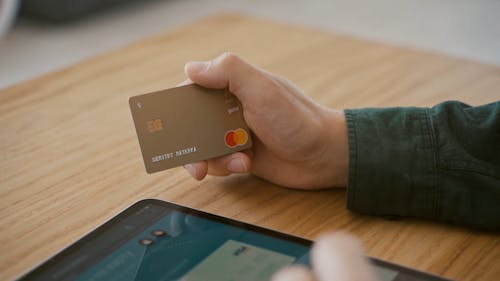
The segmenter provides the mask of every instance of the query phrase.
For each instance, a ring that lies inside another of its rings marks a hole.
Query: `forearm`
[[[474,108],[455,102],[448,102],[432,108],[393,108],[346,110],[349,144],[348,208],[358,212],[378,215],[409,216],[442,220],[475,227],[495,229],[500,229],[500,133],[500,107],[499,103]]]

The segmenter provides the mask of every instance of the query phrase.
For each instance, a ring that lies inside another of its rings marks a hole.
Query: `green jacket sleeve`
[[[349,177],[347,193],[347,208],[353,211],[367,214],[393,216],[407,216],[440,220],[471,227],[495,230],[500,230],[500,102],[474,107],[455,101],[448,101],[431,108],[374,108],[346,110],[349,144]]]

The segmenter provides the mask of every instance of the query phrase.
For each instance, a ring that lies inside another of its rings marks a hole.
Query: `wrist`
[[[325,187],[346,187],[348,180],[349,154],[348,133],[345,115],[343,110],[326,109],[324,129],[325,136],[324,151],[321,156],[321,168],[319,172],[323,174],[324,184]]]

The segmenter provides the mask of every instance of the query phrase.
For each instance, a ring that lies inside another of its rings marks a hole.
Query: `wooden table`
[[[363,241],[369,255],[461,280],[500,280],[500,254],[499,235],[430,222],[407,219],[396,221],[354,214],[345,209],[345,189],[313,192],[291,190],[273,185],[252,176],[211,177],[201,182],[193,181],[181,167],[151,175],[145,173],[128,105],[130,96],[174,86],[184,79],[183,66],[186,61],[210,59],[227,50],[235,52],[261,67],[290,78],[320,103],[339,108],[375,106],[429,106],[447,99],[457,99],[476,105],[500,99],[500,68],[430,53],[365,41],[321,31],[235,15],[217,15],[44,76],[0,91],[1,162],[0,171],[0,280],[11,279],[60,250],[135,201],[145,198],[158,198],[313,239],[324,231],[341,229],[354,233]]]

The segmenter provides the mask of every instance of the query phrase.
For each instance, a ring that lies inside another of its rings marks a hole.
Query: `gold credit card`
[[[128,99],[144,161],[147,173],[151,173],[194,162],[220,156],[250,148],[252,144],[249,130],[243,118],[243,109],[238,99],[226,89],[222,90],[207,89],[193,84],[132,97]]]

